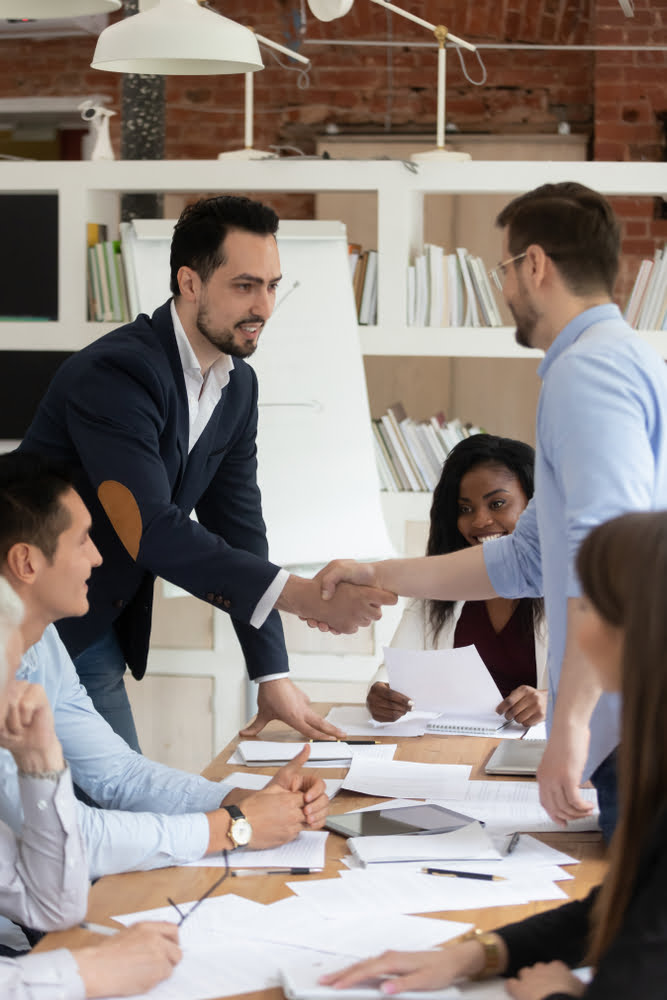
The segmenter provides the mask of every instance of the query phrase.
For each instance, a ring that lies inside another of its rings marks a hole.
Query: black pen
[[[502,881],[507,880],[503,877],[489,874],[476,873],[434,868],[421,868],[421,872],[431,875],[439,875],[457,878],[463,878],[488,881]]]
[[[323,743],[331,743],[336,742],[341,743],[345,743],[349,745],[379,745],[381,741],[375,740],[343,740],[338,739],[334,740],[310,740],[307,742],[320,744]]]
[[[300,875],[305,875],[317,872],[321,872],[322,868],[298,867],[285,868],[272,870],[256,869],[245,869],[231,872],[231,877],[246,877],[256,875],[270,875],[277,874]]]
[[[516,832],[512,834],[506,849],[506,854],[511,854],[519,842],[520,838],[520,832]]]

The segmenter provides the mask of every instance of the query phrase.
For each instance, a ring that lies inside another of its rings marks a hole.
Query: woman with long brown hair
[[[625,1000],[632,995],[647,1000],[664,1000],[667,989],[667,628],[665,593],[667,581],[667,512],[625,514],[594,529],[581,546],[576,563],[583,590],[576,626],[578,641],[607,691],[621,691],[623,699],[622,738],[618,753],[621,814],[611,845],[609,871],[602,885],[585,898],[489,933],[472,932],[440,951],[405,953],[391,951],[328,977],[325,981],[342,989],[376,975],[387,975],[381,989],[389,995],[409,989],[439,989],[458,979],[505,974],[508,994],[518,1000],[561,1000],[579,996],[591,1000]],[[569,970],[590,963],[593,967],[593,978],[587,987]]]

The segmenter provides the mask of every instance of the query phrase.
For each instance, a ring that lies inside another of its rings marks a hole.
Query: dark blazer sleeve
[[[509,955],[509,963],[505,974],[511,978],[522,968],[540,962],[559,960],[574,968],[583,964],[588,942],[591,910],[598,891],[596,887],[585,899],[564,904],[551,910],[500,928],[496,932],[506,943]]]

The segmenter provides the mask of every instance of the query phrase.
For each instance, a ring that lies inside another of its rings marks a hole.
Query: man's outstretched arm
[[[334,560],[318,573],[315,580],[319,583],[323,599],[330,602],[337,597],[340,584],[347,583],[359,584],[407,597],[442,600],[483,600],[498,596],[491,583],[485,565],[482,546],[475,546],[444,555],[385,560],[372,563],[359,563],[352,560]]]

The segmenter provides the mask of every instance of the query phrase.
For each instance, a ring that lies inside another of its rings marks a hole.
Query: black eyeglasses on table
[[[167,901],[176,911],[180,917],[177,926],[181,926],[185,920],[189,918],[201,904],[206,899],[225,881],[229,874],[229,868],[228,853],[225,849],[223,853],[225,864],[225,869],[223,875],[214,882],[194,904],[187,912],[183,912],[178,905],[168,896]]]

